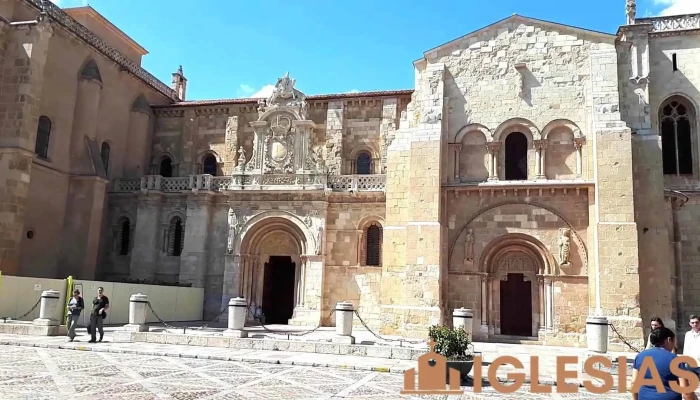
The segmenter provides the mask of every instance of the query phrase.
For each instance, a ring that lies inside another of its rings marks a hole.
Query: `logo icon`
[[[404,389],[399,393],[404,394],[414,394],[425,395],[440,394],[444,395],[463,394],[464,392],[460,387],[460,372],[455,369],[449,368],[449,389],[446,389],[447,383],[447,370],[448,372],[446,357],[434,352],[434,347],[436,343],[431,339],[428,343],[429,351],[418,358],[418,388],[415,387],[415,381],[416,369],[412,369],[404,371]]]

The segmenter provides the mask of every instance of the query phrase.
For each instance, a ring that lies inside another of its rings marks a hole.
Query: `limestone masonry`
[[[451,309],[462,307],[474,310],[476,340],[531,340],[550,345],[584,346],[587,315],[605,315],[624,338],[640,347],[649,317],[660,316],[669,326],[684,326],[690,313],[700,313],[700,139],[700,15],[636,19],[634,1],[627,1],[627,22],[613,35],[515,15],[430,50],[415,62],[414,90],[309,96],[299,91],[292,73],[276,79],[274,93],[267,99],[186,100],[187,81],[181,68],[174,72],[170,88],[140,67],[145,50],[90,7],[63,9],[41,0],[0,1],[0,270],[6,275],[135,281],[204,287],[206,319],[217,315],[232,296],[241,296],[270,323],[302,325],[335,324],[329,315],[338,301],[350,301],[370,327],[380,333],[423,337],[430,325],[451,321]],[[615,334],[611,349],[624,350]]]

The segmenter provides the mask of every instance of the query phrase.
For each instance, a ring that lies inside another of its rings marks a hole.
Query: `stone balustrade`
[[[217,192],[247,190],[327,190],[342,192],[384,192],[386,185],[386,175],[338,175],[312,174],[279,175],[271,174],[236,174],[228,176],[196,175],[181,177],[163,177],[159,175],[150,175],[139,178],[116,178],[112,192],[160,191],[164,192],[207,191],[213,191]]]
[[[676,31],[692,30],[696,30],[700,29],[700,14],[689,14],[687,15],[680,15],[659,17],[643,18],[637,18],[634,24],[652,24],[652,33],[656,33]]]

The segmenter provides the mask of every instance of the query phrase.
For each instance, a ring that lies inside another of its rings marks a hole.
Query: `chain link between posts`
[[[32,313],[39,305],[41,302],[41,298],[39,298],[35,304],[27,312],[15,319],[16,320],[21,320],[25,317]],[[10,320],[14,320],[12,318],[8,317],[3,317],[3,322],[6,323],[8,319]]]
[[[247,304],[247,311],[260,326],[267,332],[274,334],[290,336],[304,336],[308,334],[312,333],[322,327],[322,319],[317,326],[310,330],[306,331],[299,332],[277,331],[270,329],[266,325],[262,323],[261,319],[255,312],[251,310],[250,304]],[[330,318],[335,312],[335,309],[333,309],[326,318]]]
[[[608,324],[614,333],[618,336],[619,340],[633,351],[640,354],[640,350],[633,346],[623,337],[612,323],[608,323]]]

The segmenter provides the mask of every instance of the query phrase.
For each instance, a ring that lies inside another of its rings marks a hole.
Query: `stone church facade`
[[[454,307],[474,310],[475,338],[483,340],[530,340],[545,344],[584,346],[587,315],[605,315],[624,338],[639,345],[649,318],[659,316],[669,325],[685,325],[688,314],[700,312],[700,278],[697,273],[700,206],[700,15],[636,19],[633,0],[627,2],[627,22],[613,35],[515,15],[428,51],[414,63],[415,89],[332,95],[305,95],[289,74],[275,80],[275,92],[267,99],[186,100],[187,79],[179,68],[169,88],[140,67],[145,50],[88,6],[64,10],[40,0],[0,1],[1,81],[0,134],[0,269],[4,274],[177,284],[205,288],[205,316],[214,317],[232,296],[242,296],[270,322],[297,325],[334,324],[329,315],[337,301],[351,301],[367,324],[379,333],[422,337],[430,325],[449,321]]]

